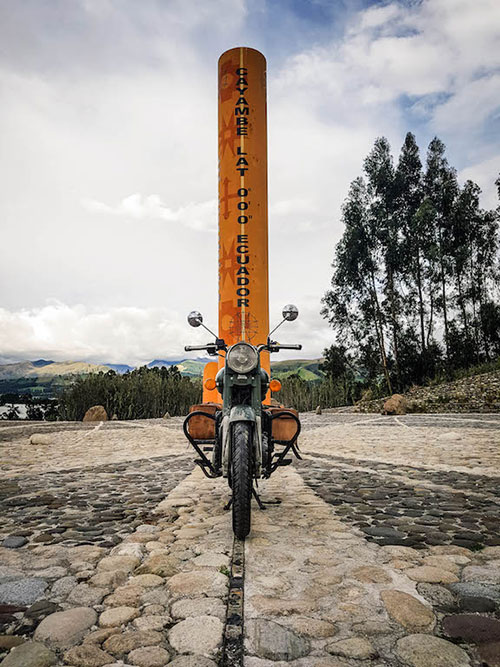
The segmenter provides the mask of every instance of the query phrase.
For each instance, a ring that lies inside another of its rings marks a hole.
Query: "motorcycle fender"
[[[255,422],[256,418],[254,410],[248,406],[234,406],[231,410],[230,415],[224,417],[221,424],[223,437],[222,438],[222,467],[223,477],[227,477],[229,468],[230,444],[230,440],[231,424],[240,421],[251,422]]]
[[[233,407],[230,412],[229,419],[230,423],[238,421],[247,421],[255,422],[256,418],[254,410],[251,407],[238,405]]]

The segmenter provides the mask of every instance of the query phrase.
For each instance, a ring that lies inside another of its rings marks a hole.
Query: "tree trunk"
[[[484,306],[485,298],[487,295],[484,279],[482,272],[479,272],[478,280],[479,308],[480,328],[481,330],[484,352],[487,361],[490,361],[489,347],[483,324],[482,313],[484,313]],[[476,350],[477,357],[479,357],[479,349]]]
[[[417,283],[419,302],[419,312],[420,326],[421,340],[422,352],[426,351],[425,331],[424,320],[424,311],[423,298],[421,269],[420,262],[420,249],[417,248],[416,266],[417,272]]]
[[[388,271],[388,283],[390,298],[391,317],[393,342],[395,362],[397,382],[398,382],[398,389],[402,390],[401,377],[399,363],[398,348],[397,331],[398,325],[396,315],[394,289],[394,277],[392,269],[391,267]]]
[[[461,273],[457,270],[457,284],[458,296],[459,304],[462,316],[465,334],[468,340],[469,336],[469,328],[464,296],[463,294],[462,281],[462,277]],[[477,356],[477,349],[476,351],[476,358]]]
[[[430,311],[428,327],[427,334],[427,348],[429,345],[430,337],[432,333],[433,322],[434,308],[434,298],[432,290],[432,283],[430,283],[430,290],[429,294],[430,304]]]
[[[382,321],[380,307],[376,290],[375,281],[373,271],[371,271],[372,295],[371,293],[372,302],[376,315],[375,320],[374,318],[376,332],[380,350],[382,363],[389,393],[392,395],[392,387],[388,370],[383,329],[383,323]]]
[[[446,355],[447,362],[449,363],[449,335],[447,311],[446,292],[446,287],[444,265],[442,242],[442,233],[440,228],[439,231],[439,255],[440,273],[442,297],[443,302],[442,306],[443,310],[444,328],[445,332],[444,335]]]
[[[476,350],[476,355],[479,356],[479,344],[478,323],[477,319],[476,298],[475,272],[474,259],[474,248],[470,247],[469,253],[470,259],[470,271],[471,293],[473,320],[474,342]]]

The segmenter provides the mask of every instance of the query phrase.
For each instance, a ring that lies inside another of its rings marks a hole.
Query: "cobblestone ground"
[[[305,415],[300,443],[304,460],[281,470],[259,488],[264,499],[282,500],[263,512],[254,507],[252,532],[245,544],[244,656],[229,663],[255,667],[331,667],[364,665],[405,667],[499,667],[500,661],[500,530],[499,525],[500,419],[494,415],[414,415],[397,418],[346,414]],[[0,527],[0,658],[4,667],[103,667],[107,665],[141,667],[215,667],[225,660],[222,648],[233,543],[229,513],[222,509],[230,494],[224,480],[207,480],[193,465],[178,419],[98,424],[0,424],[2,523]],[[48,444],[29,444],[32,433],[48,435]],[[228,627],[238,630],[238,619],[230,618]]]

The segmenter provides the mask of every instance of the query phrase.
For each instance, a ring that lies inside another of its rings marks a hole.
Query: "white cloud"
[[[434,114],[434,124],[438,132],[452,131],[456,133],[463,133],[483,125],[490,115],[497,115],[497,121],[500,116],[500,72],[468,82],[448,100],[436,107]]]
[[[310,200],[301,198],[294,198],[287,200],[280,200],[271,205],[269,213],[272,215],[287,216],[291,214],[297,214],[306,215],[312,212],[316,213],[316,204]]]
[[[398,5],[393,3],[370,8],[361,13],[359,21],[359,27],[362,29],[366,29],[383,28],[388,25],[391,21],[400,17],[400,11]]]
[[[293,199],[275,201],[271,203],[269,210],[269,219],[273,227],[278,230],[281,237],[284,233],[290,235],[298,234],[317,233],[330,228],[332,223],[330,212],[319,210],[316,203],[310,199],[292,198]]]
[[[470,166],[460,171],[458,175],[461,181],[464,182],[469,179],[477,183],[482,190],[482,205],[488,209],[494,209],[499,206],[498,191],[495,182],[500,175],[500,157],[494,157]]]
[[[301,294],[299,300],[288,291],[288,301],[284,293],[282,300],[279,304],[275,298],[271,306],[271,323],[279,321],[282,308],[286,303],[293,303],[299,307],[299,318],[292,323],[285,322],[276,333],[276,338],[279,342],[291,344],[301,343],[302,347],[302,352],[288,352],[284,351],[272,356],[272,360],[277,361],[285,359],[302,358],[318,358],[322,356],[324,349],[332,345],[334,338],[333,333],[319,313],[321,308],[320,298],[315,294]]]
[[[488,79],[500,65],[500,4],[494,0],[428,0],[411,6],[395,2],[354,14],[350,26],[343,41],[317,46],[292,57],[281,77],[282,86],[304,87],[318,105],[330,97],[332,118],[341,117],[348,108],[355,119],[361,114],[367,119],[367,108],[396,101],[402,95],[415,97],[445,93],[452,96],[461,94],[465,85],[477,80]],[[466,114],[469,122],[473,122],[473,116],[467,114],[467,109],[460,107],[459,118]],[[475,120],[479,125],[484,119],[480,114]]]
[[[196,342],[197,333],[184,324],[185,313],[196,306],[215,327],[217,303],[217,250],[216,227],[217,164],[216,67],[218,54],[239,42],[262,48],[268,57],[269,178],[271,320],[285,302],[297,302],[303,313],[291,338],[306,343],[303,356],[316,356],[331,339],[331,332],[319,316],[320,299],[329,284],[334,245],[341,233],[340,208],[350,183],[359,173],[376,136],[387,135],[395,152],[409,129],[415,132],[423,153],[426,142],[437,132],[458,159],[461,178],[473,177],[484,189],[483,206],[494,206],[500,149],[493,121],[497,112],[500,59],[500,3],[496,0],[425,0],[421,2],[385,2],[364,10],[351,10],[343,36],[319,25],[306,49],[287,36],[300,34],[304,20],[282,3],[279,41],[267,23],[272,5],[241,0],[171,0],[85,0],[11,3],[0,18],[0,74],[2,153],[0,161],[2,241],[0,249],[1,320],[0,354],[136,361],[169,354],[176,357],[185,343]],[[45,306],[48,295],[58,300]]]
[[[0,348],[4,362],[17,359],[30,359],[45,358],[57,361],[76,360],[95,362],[142,364],[156,358],[180,360],[189,357],[204,356],[201,352],[184,353],[184,345],[196,345],[211,342],[211,336],[202,329],[194,329],[189,326],[185,316],[162,307],[148,308],[127,307],[106,309],[89,308],[81,304],[70,306],[55,300],[49,300],[46,305],[39,308],[10,311],[0,308]],[[319,355],[331,336],[318,317],[316,305],[304,304],[301,308],[300,320],[292,325],[283,326],[280,341],[303,342],[306,355],[314,357]],[[272,308],[273,321],[278,320],[284,303]],[[212,325],[210,314],[206,319],[208,326]],[[319,323],[320,336],[314,335]]]
[[[69,306],[54,300],[40,308],[11,312],[0,308],[0,348],[5,356],[15,356],[32,359],[42,357],[58,360],[73,360],[139,363],[147,362],[156,357],[181,359],[185,356],[180,342],[200,338],[200,333],[194,334],[192,329],[174,313],[164,308],[117,308],[106,310],[90,309],[83,305]]]
[[[125,198],[115,207],[93,200],[83,200],[82,204],[89,212],[103,213],[128,219],[142,219],[163,220],[174,223],[179,223],[197,231],[217,231],[217,203],[215,199],[199,203],[191,202],[174,210],[168,208],[157,194],[144,196],[139,193],[135,193]]]

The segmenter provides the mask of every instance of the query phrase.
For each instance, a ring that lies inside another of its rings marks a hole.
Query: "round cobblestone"
[[[329,667],[363,659],[357,640],[368,642],[367,654],[384,665],[398,659],[409,665],[425,664],[426,651],[400,642],[413,636],[433,638],[442,628],[433,617],[468,615],[494,620],[500,610],[497,597],[500,545],[498,518],[498,448],[494,443],[495,429],[475,418],[452,426],[462,439],[458,450],[455,439],[438,439],[447,432],[445,417],[405,416],[397,419],[325,414],[303,416],[302,462],[280,471],[261,486],[263,500],[279,498],[282,505],[270,506],[267,512],[252,512],[253,529],[246,543],[245,627],[248,633],[256,621],[274,624],[314,647],[314,656],[295,657],[296,667]],[[25,608],[0,604],[0,630],[29,641],[44,613],[44,604],[58,604],[64,608],[83,603],[95,606],[101,617],[127,606],[132,614],[115,620],[121,624],[88,633],[77,648],[92,647],[126,663],[131,652],[154,648],[153,656],[170,650],[164,639],[184,622],[204,615],[224,626],[228,578],[225,574],[232,542],[230,516],[221,509],[230,494],[224,480],[206,480],[198,470],[190,475],[192,457],[184,455],[186,446],[177,417],[166,422],[110,423],[92,432],[86,426],[48,425],[52,443],[43,453],[0,431],[14,462],[1,471],[7,519],[0,541],[16,535],[28,541],[22,548],[0,547],[0,585],[37,578],[47,583],[39,612],[30,616]],[[193,653],[197,638],[193,632],[185,639],[186,654],[171,657],[169,664],[201,667],[209,659]],[[463,654],[450,653],[451,642],[444,641],[439,647],[445,660],[463,661]],[[268,667],[268,656],[247,656],[251,667]],[[100,655],[96,651],[84,652],[75,661]],[[345,653],[326,654],[325,643]],[[29,434],[29,425],[6,433]],[[148,633],[156,633],[161,639],[147,641]],[[72,444],[85,435],[85,447]],[[274,664],[288,664],[290,655]],[[469,644],[462,645],[466,662]],[[115,654],[106,644],[115,641]],[[395,591],[403,597],[390,600]]]
[[[416,634],[404,637],[397,642],[396,647],[396,654],[411,667],[467,667],[471,664],[469,658],[463,649],[451,643],[437,637],[429,635]]]

